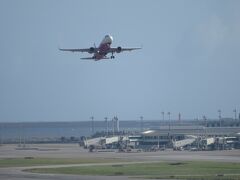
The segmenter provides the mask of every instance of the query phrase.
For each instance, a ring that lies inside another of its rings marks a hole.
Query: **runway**
[[[111,152],[96,152],[90,153],[86,150],[81,148],[76,144],[43,144],[39,145],[32,145],[26,150],[16,150],[17,146],[15,145],[5,145],[0,147],[0,158],[22,158],[26,157],[55,158],[103,158],[105,159],[112,158],[116,159],[116,163],[119,160],[127,160],[130,162],[123,162],[126,163],[134,163],[164,161],[192,161],[197,160],[206,161],[227,162],[231,162],[240,163],[240,150],[218,151],[174,151],[170,150],[154,152],[125,153]],[[121,180],[134,179],[126,176],[94,176],[72,175],[62,175],[46,174],[42,174],[23,172],[22,169],[27,169],[36,168],[36,165],[31,167],[14,167],[0,168],[0,179],[8,180],[33,180],[37,179],[50,180],[56,179],[63,180],[91,180],[96,179],[103,180]],[[95,164],[69,164],[67,165],[59,165],[37,166],[38,167],[51,167],[80,166],[84,166],[97,165]],[[105,163],[97,164],[100,165],[107,165]],[[117,164],[115,163],[106,163],[109,164]]]

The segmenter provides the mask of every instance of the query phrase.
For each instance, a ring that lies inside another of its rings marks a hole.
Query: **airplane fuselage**
[[[107,34],[101,42],[98,48],[98,51],[94,53],[94,56],[95,60],[100,60],[105,58],[106,56],[110,51],[111,45],[113,40],[112,36],[108,35]]]

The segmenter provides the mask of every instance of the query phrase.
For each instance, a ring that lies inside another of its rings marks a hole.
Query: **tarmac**
[[[126,163],[136,163],[149,162],[147,163],[166,161],[190,161],[199,160],[204,161],[227,162],[231,162],[240,163],[240,150],[212,151],[177,151],[169,150],[153,152],[136,152],[122,153],[111,151],[113,152],[93,152],[91,153],[87,150],[80,147],[76,144],[33,144],[25,146],[27,148],[20,148],[15,145],[6,145],[0,146],[0,159],[7,158],[20,158],[29,157],[52,158],[105,158],[121,160],[127,160],[131,162],[123,162]],[[34,167],[12,167],[10,168],[0,168],[0,180],[34,180],[38,179],[42,180],[51,180],[55,179],[62,180],[91,180],[95,179],[104,180],[126,180],[133,179],[135,178],[124,176],[99,176],[67,175],[45,174],[32,173],[21,171],[25,169],[30,169]],[[96,164],[71,164],[67,165],[58,165],[36,166],[39,167],[58,167],[85,166],[96,165]],[[124,164],[119,162],[120,163],[102,163],[97,165],[115,164]]]

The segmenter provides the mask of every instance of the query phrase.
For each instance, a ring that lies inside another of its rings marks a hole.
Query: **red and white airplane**
[[[87,52],[94,55],[91,57],[82,58],[80,59],[90,60],[94,60],[96,61],[104,59],[108,59],[112,58],[111,59],[115,58],[114,53],[119,53],[125,51],[130,51],[140,49],[142,48],[124,48],[120,47],[112,48],[111,45],[113,41],[113,39],[111,35],[106,35],[101,42],[99,46],[100,47],[96,47],[94,43],[94,47],[87,48],[83,49],[60,49],[62,48],[58,49],[62,51],[79,52]],[[111,54],[110,58],[108,57],[107,56],[108,53],[112,53]]]

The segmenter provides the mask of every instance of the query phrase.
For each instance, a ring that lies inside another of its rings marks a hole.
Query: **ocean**
[[[24,138],[25,140],[44,139],[54,139],[64,137],[75,137],[79,138],[82,136],[89,136],[96,132],[107,131],[107,123],[104,121],[94,121],[94,132],[92,126],[92,121],[86,121],[82,122],[26,122],[4,123],[0,123],[0,140],[6,142],[17,141]],[[140,131],[140,121],[119,121],[119,131]],[[112,121],[108,121],[108,127],[109,131],[112,131],[113,127]],[[149,125],[149,123],[145,123],[145,126]]]

